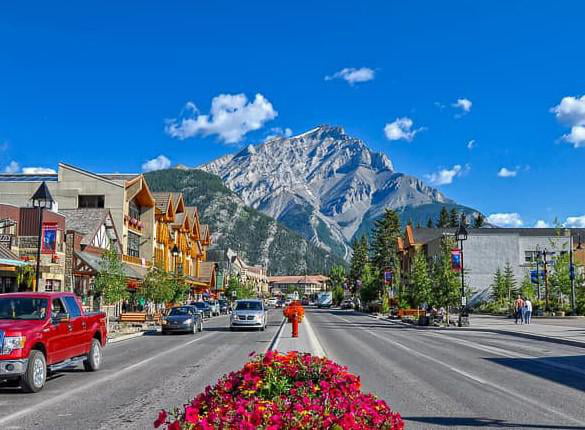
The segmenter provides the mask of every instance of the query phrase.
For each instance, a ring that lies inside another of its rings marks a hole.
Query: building
[[[583,259],[583,250],[579,246],[581,236],[585,239],[585,229],[523,228],[485,228],[475,229],[469,228],[467,240],[463,244],[463,262],[466,283],[473,293],[472,301],[487,299],[495,272],[499,269],[503,270],[509,263],[519,284],[536,266],[538,252],[542,256],[545,249],[548,264],[552,264],[555,257],[568,252],[573,247],[575,263]],[[407,281],[414,256],[417,251],[423,251],[430,261],[440,254],[443,237],[454,237],[456,228],[414,228],[407,226],[404,237],[398,240],[397,249],[401,256],[401,262],[403,281]],[[542,270],[542,262],[539,269]]]
[[[236,253],[229,248],[226,253],[226,256],[228,260],[228,270],[230,274],[238,277],[243,282],[251,283],[255,289],[258,296],[267,296],[269,293],[269,279],[267,275],[267,271],[265,267],[258,265],[254,266],[247,263]]]
[[[271,294],[275,295],[278,293],[284,294],[291,293],[298,291],[300,295],[309,296],[327,290],[328,277],[321,275],[301,275],[299,276],[272,276],[268,278],[269,286]]]

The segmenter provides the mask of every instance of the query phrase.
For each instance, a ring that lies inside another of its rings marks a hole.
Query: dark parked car
[[[203,318],[201,313],[193,306],[188,305],[184,306],[172,307],[162,322],[162,335],[172,332],[189,332],[194,334],[203,331]]]
[[[228,301],[223,299],[219,299],[220,314],[228,314],[230,310],[230,305]]]
[[[212,316],[212,310],[210,306],[207,302],[191,302],[192,307],[193,306],[202,313],[204,317],[209,318]]]

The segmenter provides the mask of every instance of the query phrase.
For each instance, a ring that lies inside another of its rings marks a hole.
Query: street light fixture
[[[36,263],[36,274],[35,291],[39,291],[40,273],[40,261],[42,241],[43,209],[52,209],[54,201],[45,181],[43,181],[31,198],[32,204],[34,208],[38,208],[38,237]]]
[[[459,319],[458,323],[459,327],[468,326],[469,322],[468,317],[464,317],[464,315],[466,304],[464,277],[463,250],[463,243],[468,237],[468,232],[465,225],[465,215],[461,213],[460,223],[455,235],[456,239],[460,244],[461,260],[461,307],[459,315]]]
[[[180,251],[176,244],[175,244],[172,249],[171,252],[174,258],[174,267],[175,275],[177,272],[177,259],[180,252]]]

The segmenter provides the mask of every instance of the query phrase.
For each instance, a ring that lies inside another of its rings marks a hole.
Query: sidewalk
[[[306,313],[303,321],[299,326],[299,337],[295,338],[292,337],[292,324],[285,322],[281,330],[272,347],[272,349],[284,353],[292,351],[304,352],[319,356],[326,356],[325,352],[316,335],[313,329],[307,314]]]

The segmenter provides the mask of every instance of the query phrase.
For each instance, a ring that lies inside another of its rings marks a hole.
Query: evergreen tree
[[[451,251],[455,246],[455,240],[451,237],[444,237],[441,243],[441,250],[438,258],[434,261],[432,271],[433,276],[432,293],[432,302],[438,306],[443,306],[447,308],[451,306],[460,306],[460,296],[461,288],[459,274],[453,271],[451,265]]]
[[[419,306],[424,303],[430,303],[432,299],[432,281],[429,272],[426,256],[422,251],[417,251],[414,258],[412,270],[410,278],[410,285],[411,301],[414,306]]]
[[[353,253],[351,260],[349,276],[350,288],[353,291],[355,291],[356,281],[361,280],[365,265],[368,263],[368,238],[364,235],[359,239],[355,240],[352,245]]]
[[[520,290],[520,294],[521,294],[523,298],[527,298],[532,301],[534,301],[536,297],[535,287],[532,283],[530,277],[528,273],[526,273],[521,284]]]
[[[459,215],[456,209],[454,208],[452,208],[449,214],[449,227],[458,227],[460,219]]]
[[[479,228],[483,227],[485,223],[485,219],[483,215],[480,213],[479,212],[475,218],[474,216],[473,228]]]
[[[571,291],[570,270],[569,268],[570,262],[568,253],[564,253],[556,257],[553,264],[553,269],[548,277],[549,293],[549,302],[553,308],[555,302],[561,304],[561,296],[570,297]]]
[[[359,292],[363,304],[367,304],[367,303],[377,299],[379,290],[378,288],[377,281],[374,271],[372,267],[368,262],[363,268],[361,280],[362,284],[361,288]]]
[[[502,275],[503,279],[503,285],[505,289],[507,296],[508,303],[511,303],[515,297],[519,294],[519,288],[518,290],[517,282],[514,275],[513,270],[509,262],[507,262]]]
[[[427,228],[433,228],[434,226],[433,221],[431,217],[429,217],[427,223]]]
[[[344,294],[344,290],[343,285],[345,281],[346,277],[345,267],[341,265],[336,265],[332,267],[329,276],[333,294],[333,300],[337,305],[343,300]]]
[[[443,205],[439,215],[439,219],[437,223],[437,227],[441,228],[445,228],[449,226],[450,220],[449,212],[447,210]]]
[[[498,268],[494,275],[492,283],[490,286],[491,290],[491,299],[496,302],[502,305],[508,300],[508,292],[504,283],[503,278],[502,272],[500,268]]]
[[[375,222],[371,247],[372,263],[372,268],[378,281],[378,287],[380,291],[383,287],[383,272],[389,270],[393,272],[393,286],[400,293],[400,287],[399,283],[400,275],[400,261],[397,252],[397,238],[401,236],[400,221],[397,212],[386,208],[384,215]]]
[[[101,298],[103,304],[108,305],[116,304],[125,299],[129,296],[124,272],[122,262],[119,255],[112,248],[104,252],[101,258],[98,272],[97,272],[94,285],[94,290],[97,296]]]

